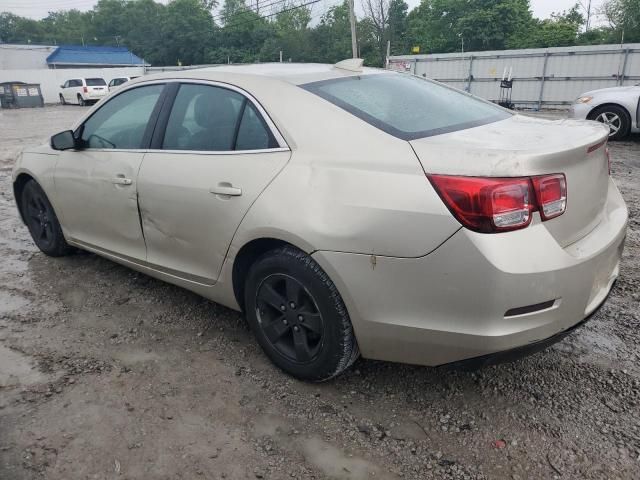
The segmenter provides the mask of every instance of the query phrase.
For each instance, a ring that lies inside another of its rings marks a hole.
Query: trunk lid
[[[596,227],[601,220],[607,195],[609,178],[605,143],[608,137],[608,128],[595,122],[568,120],[549,120],[515,115],[508,119],[482,126],[441,135],[412,140],[411,144],[426,173],[433,174],[494,177],[515,177],[557,173],[564,173],[567,181],[567,208],[563,215],[543,223],[562,247],[581,239]]]

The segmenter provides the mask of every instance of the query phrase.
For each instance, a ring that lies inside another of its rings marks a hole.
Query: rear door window
[[[235,148],[237,150],[255,150],[279,147],[270,130],[266,126],[264,120],[251,103],[247,102],[245,106],[241,121],[238,130]]]
[[[403,74],[388,73],[356,76],[322,81],[301,85],[307,90],[340,107],[383,131],[402,139],[409,140],[471,128],[509,118],[511,114],[496,106],[465,93],[419,77]]]
[[[172,150],[217,151],[228,151],[233,150],[235,137],[235,133],[244,99],[242,95],[234,91],[218,87],[193,84],[182,84],[175,99],[168,121],[163,142],[163,149]]]
[[[167,122],[162,147],[166,150],[212,151],[222,152],[238,150],[258,150],[278,147],[277,142],[260,114],[249,100],[239,92],[222,87],[198,84],[182,84],[179,89]]]
[[[87,86],[106,86],[106,83],[104,79],[100,78],[88,78],[85,80]]]

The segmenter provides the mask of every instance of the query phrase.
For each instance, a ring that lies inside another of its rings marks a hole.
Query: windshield
[[[349,77],[322,81],[301,85],[305,89],[344,109],[381,130],[402,139],[409,140],[451,132],[486,124],[509,118],[511,114],[496,106],[464,93],[435,82],[411,75],[390,73]]]
[[[106,85],[106,83],[104,79],[100,78],[88,78],[85,80],[87,86],[102,86]]]

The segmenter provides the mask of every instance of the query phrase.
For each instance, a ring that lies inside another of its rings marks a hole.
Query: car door
[[[98,109],[76,130],[75,135],[81,145],[81,149],[60,152],[54,175],[57,207],[59,208],[66,234],[70,240],[88,247],[134,259],[145,259],[146,251],[137,205],[137,177],[145,149],[149,143],[163,97],[164,83],[134,87],[115,96]]]
[[[72,93],[75,80],[68,80],[64,85],[62,92],[64,98],[67,103],[71,102],[72,98],[70,97],[72,97],[71,93]]]
[[[74,79],[69,81],[69,88],[66,89],[67,91],[65,99],[69,102],[79,103],[78,98],[78,93],[80,93],[82,84],[82,80],[78,79]]]
[[[67,100],[66,96],[66,92],[67,90],[69,85],[69,81],[65,81],[61,86],[60,94],[66,103]]]
[[[147,245],[147,260],[161,269],[199,283],[213,284],[217,279],[233,236],[242,219],[252,204],[288,161],[290,152],[282,137],[258,104],[239,89],[210,83],[182,83],[173,87],[178,91],[165,104],[152,141],[152,149],[145,155],[139,176],[138,191],[144,233]]]

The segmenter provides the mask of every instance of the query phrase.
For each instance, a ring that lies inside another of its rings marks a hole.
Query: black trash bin
[[[20,108],[43,107],[44,103],[43,97],[41,91],[40,84],[33,84],[17,81],[0,83],[0,106],[3,108]]]

